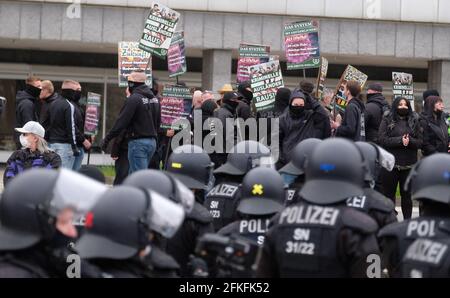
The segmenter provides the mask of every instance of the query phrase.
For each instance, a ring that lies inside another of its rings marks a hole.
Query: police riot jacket
[[[205,200],[204,205],[209,211],[211,215],[215,231],[217,231],[223,227],[236,220],[236,210],[240,197],[240,188],[238,183],[230,182],[223,182],[225,183],[220,183],[213,187],[207,194]]]
[[[375,190],[370,188],[364,188],[364,196],[356,197],[351,197],[347,199],[344,203],[346,206],[354,208],[358,210],[367,214],[374,219],[380,228],[397,221],[395,210],[395,206],[391,200],[387,198],[383,195]],[[301,200],[297,190],[288,187],[287,192],[286,206],[297,203]]]
[[[408,247],[401,263],[401,276],[405,278],[450,278],[450,238],[440,239],[434,239],[418,238]]]
[[[143,85],[136,88],[131,96],[126,100],[114,125],[105,138],[106,145],[112,139],[117,136],[126,128],[129,133],[129,137],[132,139],[155,137],[157,137],[161,121],[160,105],[158,99],[153,94],[150,88],[145,85]]]
[[[407,220],[389,225],[380,230],[378,236],[380,240],[380,246],[382,250],[384,266],[387,268],[391,277],[401,277],[400,263],[408,248],[417,238],[436,239],[450,238],[450,220],[445,218],[429,216],[431,217],[421,217]]]
[[[242,219],[231,223],[219,230],[218,234],[226,236],[237,235],[241,236],[249,240],[258,245],[263,245],[264,241],[265,235],[269,227],[270,217],[263,217],[259,218],[254,218]]]
[[[371,254],[378,254],[379,250],[375,235],[378,227],[375,221],[366,214],[349,207],[336,205],[316,205],[303,202],[284,208],[273,220],[274,224],[267,232],[263,247],[257,261],[257,271],[256,276],[264,278],[271,277],[367,277],[367,256]]]
[[[392,223],[397,222],[397,219],[395,211],[395,206],[392,201],[380,193],[370,188],[364,188],[364,195],[360,197],[351,197],[346,200],[346,205],[349,207],[355,208],[367,214],[373,218],[377,223],[380,228]]]
[[[198,238],[206,233],[212,233],[214,230],[211,217],[207,209],[197,202],[195,202],[194,207],[191,213],[187,214],[185,219],[182,225],[175,234],[174,236],[166,241],[166,249],[163,248],[167,253],[173,257],[180,266],[180,274],[182,278],[189,274],[188,264],[190,259],[189,256],[194,254]]]

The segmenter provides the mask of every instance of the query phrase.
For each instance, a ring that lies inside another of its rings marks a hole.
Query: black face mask
[[[72,245],[70,244],[76,241],[76,240],[61,233],[59,230],[55,229],[55,232],[50,242],[50,246],[53,248],[57,249],[60,248],[68,248]]]
[[[303,106],[294,106],[290,105],[289,108],[290,112],[292,116],[297,118],[302,116],[305,110],[305,107]]]
[[[402,108],[398,108],[397,111],[398,115],[402,117],[407,116],[409,113],[409,109]]]
[[[25,91],[29,94],[36,98],[39,97],[40,93],[41,93],[41,89],[37,87],[27,84],[26,87]]]
[[[132,94],[135,90],[136,88],[145,84],[145,83],[134,82],[132,81],[128,81],[128,86],[130,94]]]
[[[226,102],[226,104],[227,104],[235,110],[239,104],[239,102],[235,101],[230,101],[232,100]]]
[[[73,102],[78,103],[81,98],[81,91],[79,91],[71,89],[62,89],[61,92],[61,96]]]
[[[373,96],[377,95],[377,93],[373,93],[371,94],[367,94],[366,97],[368,99],[372,98]]]

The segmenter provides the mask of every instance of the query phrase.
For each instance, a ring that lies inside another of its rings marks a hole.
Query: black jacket
[[[71,102],[74,107],[74,117],[75,125],[76,131],[75,129],[76,139],[76,143],[78,147],[83,147],[83,143],[86,139],[84,133],[85,116],[85,112],[79,104],[74,102]]]
[[[37,121],[37,115],[35,107],[36,98],[31,95],[25,91],[18,91],[16,98],[16,127],[23,127],[27,122],[32,121]]]
[[[35,104],[37,99],[25,91],[18,91],[16,97],[16,118],[15,127],[23,127],[27,122],[32,121],[37,121],[37,114]],[[14,137],[15,135],[15,142],[18,150],[19,148],[20,150],[19,133],[15,132]]]
[[[281,166],[289,162],[291,158],[290,154],[297,144],[303,140],[309,138],[315,137],[315,130],[313,120],[313,110],[305,110],[300,117],[293,117],[289,108],[279,117],[279,131],[280,135],[279,139],[280,149],[280,156],[279,160],[280,162],[278,166]],[[303,97],[303,95],[299,96],[294,93],[291,96],[290,105],[294,98]]]
[[[76,144],[76,139],[75,116],[75,109],[73,105],[66,99],[60,96],[49,105],[49,110],[50,125],[46,134],[49,143],[66,143],[71,144],[72,148],[75,148]]]
[[[418,149],[420,149],[422,145],[422,130],[419,121],[418,115],[410,109],[410,114],[406,117],[402,118],[397,115],[396,108],[398,105],[398,101],[394,101],[391,111],[383,117],[379,130],[379,145],[395,156],[395,164],[399,166],[409,166],[414,165],[417,161],[417,155]],[[403,146],[402,138],[404,134],[409,134],[409,138],[410,140],[408,146]]]
[[[435,153],[446,153],[450,150],[449,146],[450,138],[449,140],[448,129],[444,116],[442,114],[438,117],[431,112],[429,113],[421,114],[420,121],[423,131],[423,138],[422,151],[424,156],[428,156]]]
[[[41,125],[42,125],[46,132],[46,135],[48,135],[48,131],[50,127],[50,113],[49,111],[51,103],[60,98],[60,95],[54,92],[51,96],[46,99],[45,100],[42,105],[39,121]]]
[[[338,127],[336,131],[336,137],[343,137],[355,141],[364,141],[364,137],[362,135],[362,120],[365,119],[360,117],[365,111],[364,105],[360,99],[356,98],[352,98],[346,107],[344,115],[341,126]]]
[[[136,88],[130,97],[126,100],[114,125],[105,138],[105,144],[109,143],[109,141],[120,134],[124,129],[128,130],[130,139],[148,138],[152,137],[157,139],[161,120],[161,114],[159,101],[154,96],[150,88],[145,85],[143,85]]]
[[[381,93],[376,93],[374,94],[369,94],[368,97],[367,102],[365,106],[365,123],[366,141],[371,142],[378,143],[378,132],[384,112],[390,109],[389,105],[384,97]]]
[[[306,101],[305,108],[313,111],[312,118],[314,129],[314,137],[320,139],[325,139],[331,136],[331,128],[329,115],[319,102],[314,98],[310,94],[303,92],[306,97]]]

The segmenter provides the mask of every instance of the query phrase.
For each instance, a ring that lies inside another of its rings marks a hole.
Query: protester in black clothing
[[[443,111],[444,107],[442,98],[435,96],[428,96],[425,102],[424,112],[421,115],[420,121],[423,129],[423,141],[422,152],[425,157],[435,153],[446,153],[450,152],[450,143],[446,121]]]
[[[106,136],[102,143],[101,148],[105,151],[108,144],[113,138],[117,136],[125,129],[129,131],[130,140],[128,143],[128,157],[130,168],[130,173],[143,169],[147,169],[151,159],[156,149],[156,140],[161,121],[160,105],[158,100],[154,96],[150,88],[145,83],[146,77],[143,72],[133,72],[128,79],[128,88],[131,95],[125,102],[113,127]]]
[[[280,136],[279,140],[280,148],[280,158],[277,167],[280,168],[289,162],[291,157],[291,152],[295,147],[299,143],[303,140],[309,138],[314,137],[315,133],[313,119],[312,117],[314,113],[312,110],[306,110],[305,107],[306,102],[305,95],[301,92],[296,90],[291,95],[289,107],[279,118],[279,124]]]
[[[369,142],[378,143],[378,132],[381,121],[384,113],[390,109],[389,105],[383,95],[382,96],[383,88],[380,83],[373,83],[368,86],[367,95],[367,102],[365,106],[365,123],[366,141]]]
[[[221,107],[214,112],[214,117],[218,119],[221,123],[214,123],[214,130],[218,132],[218,125],[222,127],[221,135],[223,136],[222,151],[211,154],[211,159],[214,164],[214,167],[217,168],[226,162],[227,154],[227,149],[231,149],[235,145],[237,138],[237,130],[235,124],[236,110],[242,97],[243,96],[235,92],[227,92],[224,94],[222,107]],[[229,123],[233,123],[233,129],[229,129],[229,134],[227,135],[227,130],[226,128],[227,118]]]
[[[325,139],[331,136],[331,132],[330,119],[328,114],[322,106],[316,99],[313,95],[314,85],[308,81],[304,80],[300,82],[300,90],[305,96],[305,110],[311,110],[314,112],[312,116],[315,133],[314,132],[314,137],[320,139]]]
[[[417,161],[417,154],[422,145],[422,128],[421,128],[418,115],[413,111],[408,100],[399,96],[393,102],[391,110],[387,115],[383,117],[379,131],[379,145],[395,156],[395,166],[391,172],[382,169],[381,180],[384,195],[395,202],[395,197],[398,183],[400,185],[401,202],[403,218],[411,218],[412,211],[411,192],[404,188],[407,176],[410,170]]]
[[[251,107],[251,103],[253,98],[253,93],[251,88],[250,81],[246,81],[241,83],[238,85],[238,91],[243,97],[240,101],[238,106],[236,110],[237,117],[246,120],[251,117],[252,117]]]
[[[344,94],[347,100],[347,104],[342,122],[342,124],[331,120],[331,128],[336,130],[336,137],[343,137],[355,141],[364,141],[365,139],[364,116],[365,108],[363,103],[358,97],[361,91],[361,85],[356,81],[348,81],[346,85],[344,90]]]
[[[25,90],[18,91],[16,97],[16,120],[15,127],[23,127],[27,122],[32,121],[38,121],[38,113],[36,107],[39,97],[41,90],[41,82],[40,78],[32,76],[26,79],[26,86]],[[19,138],[19,134],[15,132],[14,138],[16,145],[16,149],[21,149]]]
[[[79,102],[81,98],[81,92],[75,92],[62,90],[62,94],[69,100],[72,105],[74,109],[75,136],[76,140],[76,144],[77,148],[80,153],[79,155],[75,157],[74,162],[72,169],[77,172],[81,167],[85,152],[86,151],[90,150],[91,147],[92,137],[84,134],[85,118],[85,110],[80,106]]]
[[[48,112],[49,112],[50,123],[47,136],[48,136],[49,147],[55,151],[61,157],[62,163],[62,167],[72,169],[76,157],[81,154],[76,145],[76,132],[74,115],[76,110],[69,100],[81,96],[81,85],[77,82],[68,80],[63,82],[62,86],[61,97],[57,98],[50,104]]]
[[[39,120],[40,124],[43,126],[46,131],[47,135],[46,134],[46,139],[48,139],[48,131],[50,127],[50,116],[49,112],[50,104],[59,98],[59,94],[57,94],[54,90],[54,86],[52,82],[48,80],[44,80],[41,84],[42,88],[40,95],[40,99],[42,103],[41,108]]]

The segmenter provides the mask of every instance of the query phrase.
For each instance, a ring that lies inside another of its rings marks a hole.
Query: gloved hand
[[[103,152],[106,152],[108,145],[108,141],[105,139],[103,139],[100,144],[100,147]]]
[[[80,150],[76,147],[72,147],[73,156],[77,157],[81,155],[81,154]]]

